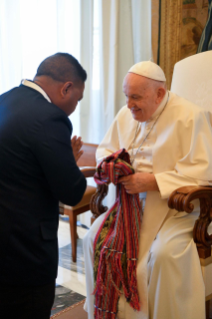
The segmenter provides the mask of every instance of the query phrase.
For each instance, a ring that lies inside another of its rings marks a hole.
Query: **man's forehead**
[[[128,73],[124,79],[123,83],[123,87],[136,87],[134,88],[140,87],[141,89],[149,86],[151,80],[145,77],[131,73]]]

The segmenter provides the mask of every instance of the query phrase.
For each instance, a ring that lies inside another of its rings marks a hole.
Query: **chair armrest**
[[[93,177],[96,171],[96,167],[80,167],[80,169],[83,174],[86,178],[89,177]]]
[[[199,186],[188,186],[186,187],[182,187],[174,191],[170,196],[168,200],[168,205],[171,209],[175,209],[179,211],[184,211],[188,213],[192,212],[195,206],[190,202],[198,198],[200,202],[200,217],[196,220],[193,231],[193,239],[197,246],[199,257],[204,259],[211,256],[212,235],[208,235],[208,227],[212,220],[212,187],[203,186],[197,187]]]

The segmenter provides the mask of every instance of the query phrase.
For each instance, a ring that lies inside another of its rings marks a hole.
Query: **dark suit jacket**
[[[42,285],[55,279],[57,275],[58,255],[58,244],[57,235],[59,210],[58,205],[59,201],[72,206],[77,204],[81,199],[86,188],[86,181],[76,164],[70,144],[70,136],[72,132],[72,125],[66,114],[54,104],[50,103],[37,91],[28,87],[22,85],[0,96],[0,282],[15,285]]]

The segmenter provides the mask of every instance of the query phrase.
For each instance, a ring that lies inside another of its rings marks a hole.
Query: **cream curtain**
[[[25,0],[0,0],[0,94],[16,86],[18,86],[23,78],[33,79],[38,66],[43,59],[57,52],[67,52],[73,54],[76,58],[80,59],[80,44],[81,40],[80,33],[80,4],[79,0],[35,0],[31,1]],[[75,130],[78,135],[80,133],[79,126],[79,109],[73,114]]]
[[[81,104],[80,109],[81,135],[85,141],[99,143],[109,127],[116,114],[125,103],[125,98],[122,89],[122,85],[123,79],[128,70],[133,64],[143,60],[148,60],[152,58],[151,39],[151,1],[147,0],[94,0],[94,4],[96,8],[96,12],[98,23],[97,27],[98,33],[98,50],[91,46],[91,41],[84,51],[86,55],[94,56],[92,67],[92,60],[85,56],[83,61],[87,61],[86,66],[89,71],[89,75],[90,81],[92,76],[92,71],[98,65],[98,72],[94,72],[95,76],[92,79],[92,85],[93,89],[91,91],[91,82],[86,83],[85,96]],[[86,21],[87,40],[91,38],[90,35],[92,28],[91,24],[92,14],[89,10],[86,10],[87,14]],[[81,0],[84,6],[85,1]]]

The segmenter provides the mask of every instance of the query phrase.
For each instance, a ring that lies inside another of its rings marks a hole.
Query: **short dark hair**
[[[76,81],[80,80],[84,82],[85,82],[87,78],[87,74],[86,72],[80,64],[77,59],[70,54],[66,53],[57,53],[53,55],[48,57],[43,61],[42,61],[37,70],[36,77],[45,75],[50,77],[54,80],[59,82]]]

